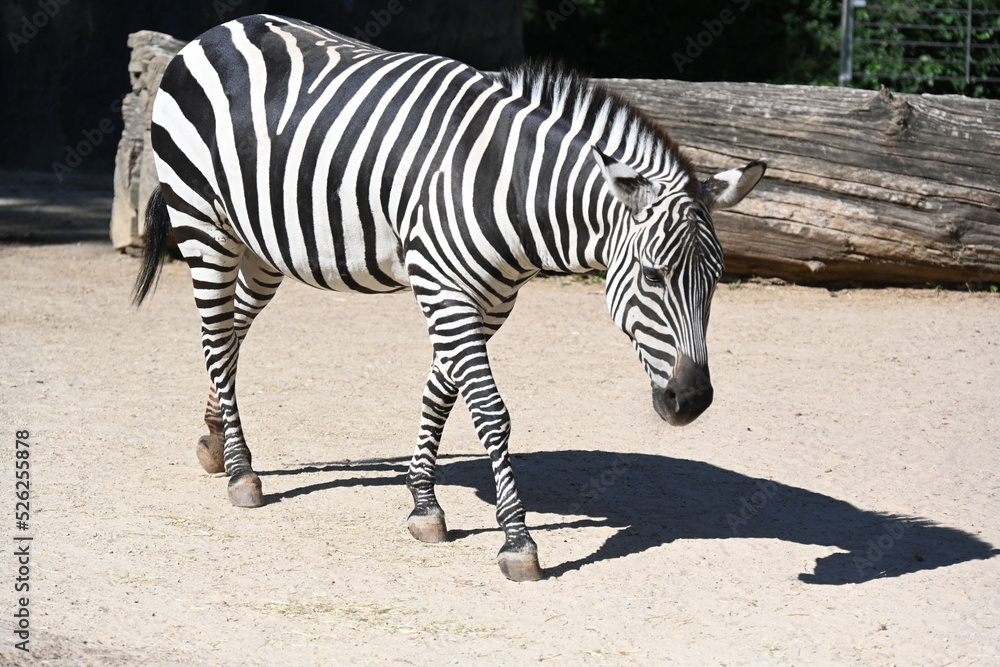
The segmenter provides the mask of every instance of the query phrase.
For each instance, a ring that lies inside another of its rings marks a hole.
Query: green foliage
[[[839,74],[841,0],[813,0],[793,3],[782,17],[786,31],[787,48],[785,66],[781,72],[767,81],[771,83],[821,85],[836,85]]]
[[[967,24],[966,3],[957,3],[952,0],[880,0],[875,7],[856,9],[854,86],[872,88],[884,83],[896,91],[914,93],[954,93],[980,97],[997,97],[999,90],[996,82],[965,82],[965,49]],[[970,71],[971,78],[1000,78],[1000,14],[974,14],[971,36],[972,56]],[[973,10],[997,11],[1000,7],[996,0],[973,0]],[[976,48],[990,45],[997,48]],[[893,76],[902,73],[905,77]]]

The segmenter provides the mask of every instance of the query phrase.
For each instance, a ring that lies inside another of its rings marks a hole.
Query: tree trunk
[[[150,130],[153,99],[166,66],[185,43],[161,32],[141,31],[128,36],[128,45],[133,50],[128,70],[133,89],[122,101],[122,112],[124,127],[116,155],[114,177],[114,193],[110,232],[113,248],[121,250],[135,250],[142,246],[145,210],[150,195],[158,183],[150,142]]]

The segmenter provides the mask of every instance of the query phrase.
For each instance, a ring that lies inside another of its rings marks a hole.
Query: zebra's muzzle
[[[654,407],[658,415],[673,426],[682,426],[690,423],[703,413],[712,403],[714,394],[708,367],[696,363],[685,355],[679,355],[675,364],[672,376],[665,388],[653,385],[652,398]]]

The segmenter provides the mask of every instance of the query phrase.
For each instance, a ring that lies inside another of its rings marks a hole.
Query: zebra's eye
[[[654,269],[644,268],[642,271],[643,279],[646,284],[653,287],[662,287],[664,284],[664,280],[662,274]]]

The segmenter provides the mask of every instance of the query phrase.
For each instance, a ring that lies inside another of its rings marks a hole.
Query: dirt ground
[[[416,436],[420,392],[431,356],[422,319],[410,294],[370,297],[323,293],[288,281],[255,325],[241,358],[240,398],[244,424],[268,501],[262,509],[234,509],[226,499],[226,480],[203,473],[193,454],[207,388],[187,267],[169,263],[154,296],[138,311],[127,298],[139,262],[92,242],[0,246],[0,411],[1,603],[0,663],[72,665],[303,664],[744,664],[989,665],[1000,663],[1000,467],[997,398],[1000,363],[1000,296],[926,290],[830,290],[760,284],[719,287],[713,310],[709,347],[717,401],[694,425],[673,429],[654,416],[645,376],[628,342],[606,315],[602,285],[539,279],[525,289],[513,316],[490,348],[498,381],[512,414],[515,469],[547,578],[538,583],[508,583],[493,562],[503,536],[494,523],[490,470],[464,408],[456,409],[444,438],[439,497],[447,513],[451,542],[430,546],[411,539],[404,524],[410,501],[402,479]],[[30,656],[14,648],[14,536],[30,535]],[[14,440],[18,429],[30,431],[30,530],[14,531]]]

